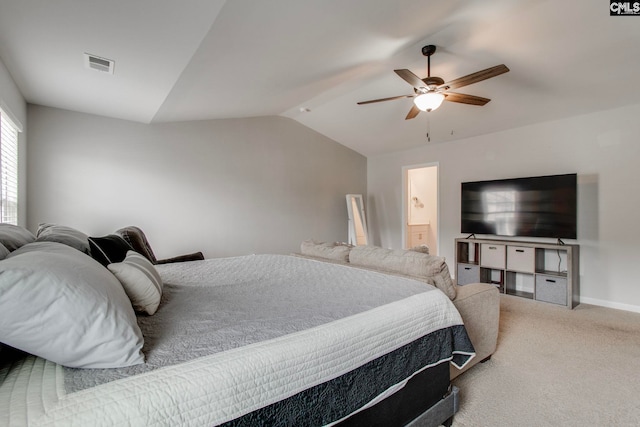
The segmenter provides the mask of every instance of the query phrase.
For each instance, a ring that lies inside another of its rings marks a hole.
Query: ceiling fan
[[[404,120],[413,119],[422,111],[430,112],[438,108],[444,100],[448,101],[481,106],[487,104],[490,99],[472,95],[450,92],[451,89],[455,89],[485,80],[499,75],[508,72],[509,68],[502,64],[483,70],[446,82],[440,77],[430,76],[430,58],[436,50],[436,45],[427,45],[422,48],[422,54],[428,58],[428,76],[422,80],[408,69],[393,70],[399,76],[414,87],[414,94],[397,96],[360,102],[356,104],[361,105],[405,98],[413,98],[414,104]]]

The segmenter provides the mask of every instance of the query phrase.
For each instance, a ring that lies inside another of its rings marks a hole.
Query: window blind
[[[18,219],[18,139],[19,129],[2,109],[0,109],[0,211],[0,222],[13,224],[17,225]]]

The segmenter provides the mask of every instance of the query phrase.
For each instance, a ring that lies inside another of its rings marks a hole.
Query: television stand
[[[494,284],[503,293],[564,306],[571,309],[579,304],[579,245],[566,244],[559,239],[557,244],[507,240],[468,238],[455,239],[456,280],[458,285],[463,285],[479,282]]]

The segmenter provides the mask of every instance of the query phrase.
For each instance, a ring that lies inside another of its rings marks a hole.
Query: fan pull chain
[[[427,139],[427,142],[430,142],[430,120],[428,115],[427,117],[427,131],[426,135]]]

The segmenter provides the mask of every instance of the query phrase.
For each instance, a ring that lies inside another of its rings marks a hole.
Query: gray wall
[[[29,143],[28,148],[28,226],[33,232],[41,221],[70,225],[93,235],[104,235],[126,225],[137,225],[144,229],[158,257],[166,257],[201,249],[207,257],[228,256],[255,253],[287,253],[298,250],[301,240],[311,238],[330,241],[347,239],[346,193],[366,193],[367,158],[287,118],[272,117],[186,122],[149,125],[33,105],[28,108]]]
[[[581,246],[581,294],[583,302],[640,312],[640,290],[636,269],[640,255],[640,197],[636,186],[640,183],[640,145],[637,140],[640,133],[640,105],[626,107],[442,144],[432,144],[421,148],[368,159],[368,187],[369,223],[374,243],[387,247],[400,248],[402,239],[402,166],[439,161],[440,225],[440,255],[445,256],[453,274],[454,239],[460,236],[460,183],[470,181],[567,173],[578,173],[578,242]]]

